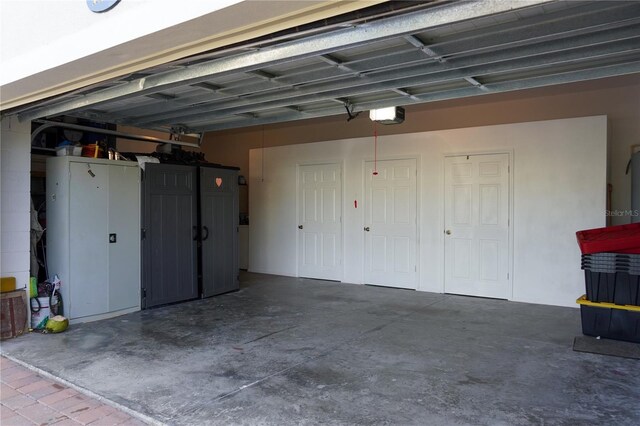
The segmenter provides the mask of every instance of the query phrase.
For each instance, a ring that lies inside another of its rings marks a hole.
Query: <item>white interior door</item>
[[[364,226],[365,246],[364,272],[365,283],[370,284],[413,289],[417,289],[417,218],[416,187],[417,163],[415,159],[377,161],[377,175],[373,175],[374,162],[367,162],[365,169],[365,222]]]
[[[509,274],[509,154],[495,154],[446,157],[445,162],[445,292],[450,293],[497,298],[510,298],[511,290]]]
[[[304,277],[341,281],[342,277],[342,175],[340,164],[323,164],[321,165],[305,165],[299,167],[298,182],[298,213],[299,217],[298,228],[298,275]]]

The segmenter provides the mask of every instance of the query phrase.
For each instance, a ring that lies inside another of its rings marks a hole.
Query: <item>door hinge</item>
[[[507,273],[507,280],[509,280],[509,273]]]
[[[417,265],[414,265],[414,272],[417,272]]]
[[[141,291],[142,298],[145,299],[146,297],[146,288],[142,288]]]
[[[145,240],[146,238],[146,230],[145,228],[141,228],[141,240]]]

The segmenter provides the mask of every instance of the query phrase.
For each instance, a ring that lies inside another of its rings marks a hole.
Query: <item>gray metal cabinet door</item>
[[[143,227],[144,231],[143,248],[143,307],[148,308],[155,306],[198,298],[197,264],[197,242],[195,236],[197,222],[196,167],[161,164],[146,164],[143,181]]]
[[[202,240],[202,281],[203,297],[208,297],[239,289],[238,274],[238,195],[237,170],[208,167],[200,167],[200,181]]]
[[[69,199],[69,249],[70,277],[61,276],[63,283],[69,286],[69,299],[64,301],[66,315],[73,319],[107,313],[109,309],[109,282],[108,269],[109,255],[108,232],[108,218],[109,166],[102,164],[94,164],[70,162],[69,167],[70,180]]]
[[[140,237],[138,233],[140,226],[140,211],[139,168],[119,165],[115,162],[109,166],[109,193],[108,230],[110,238],[108,267],[109,271],[109,311],[113,312],[125,309],[136,308],[140,307]]]

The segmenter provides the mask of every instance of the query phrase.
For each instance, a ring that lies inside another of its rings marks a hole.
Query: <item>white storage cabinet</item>
[[[64,315],[74,322],[83,322],[106,318],[140,310],[140,172],[137,163],[99,159],[66,156],[48,158],[47,164],[47,261],[49,276],[58,275],[62,282],[61,293],[64,303]]]

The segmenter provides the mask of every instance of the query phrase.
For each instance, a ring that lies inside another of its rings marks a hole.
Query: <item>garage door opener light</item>
[[[405,117],[405,112],[404,108],[400,107],[389,107],[385,108],[370,110],[370,119],[375,122],[379,122],[383,124],[399,124],[403,122]]]

